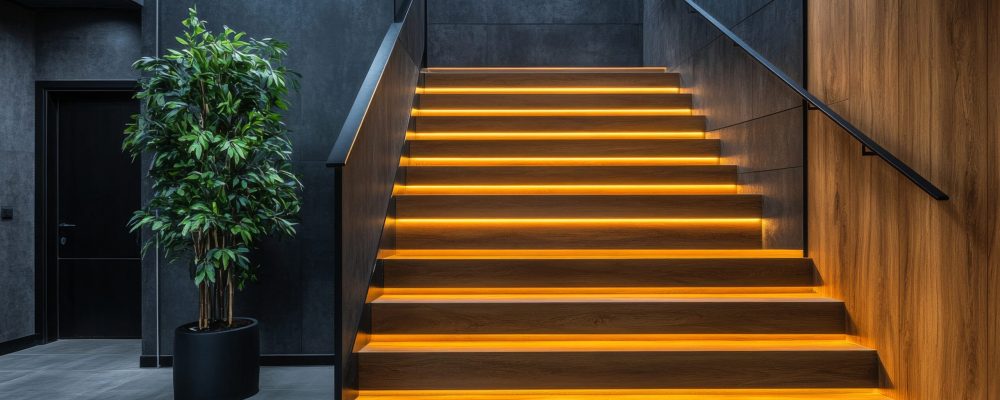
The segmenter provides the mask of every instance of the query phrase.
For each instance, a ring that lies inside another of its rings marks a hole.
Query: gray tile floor
[[[140,341],[136,340],[62,340],[0,357],[0,400],[79,400],[90,399],[113,400],[173,400],[171,368],[139,368]],[[333,399],[333,367],[261,367],[260,393],[251,399],[283,399],[292,400]]]

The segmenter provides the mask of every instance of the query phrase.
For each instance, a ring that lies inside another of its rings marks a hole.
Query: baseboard
[[[265,354],[260,356],[260,366],[334,366],[334,354]],[[140,367],[145,368],[150,368],[157,367],[157,357],[154,355],[140,355]],[[159,359],[161,367],[171,367],[173,363],[173,359],[172,355],[161,355]]]
[[[22,350],[42,344],[42,340],[41,335],[36,334],[5,342],[0,343],[0,356],[8,354]]]

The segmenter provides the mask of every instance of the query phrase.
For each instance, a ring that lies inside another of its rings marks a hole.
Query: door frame
[[[54,183],[55,172],[50,165],[57,148],[57,141],[52,139],[55,132],[49,130],[50,121],[53,115],[49,115],[49,109],[53,99],[51,95],[59,93],[74,92],[137,92],[139,88],[137,80],[73,80],[69,81],[36,81],[35,144],[35,330],[41,344],[58,340],[58,292],[56,268],[56,236],[50,226],[58,212],[54,198],[56,193],[49,188],[50,183]]]

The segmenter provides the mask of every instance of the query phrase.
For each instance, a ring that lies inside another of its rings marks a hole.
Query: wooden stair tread
[[[467,71],[435,71],[424,73],[424,88],[443,87],[503,87],[507,88],[518,87],[678,87],[680,82],[679,74],[673,73],[649,71],[627,71],[611,72],[588,70],[522,70],[518,71],[492,70],[471,70]]]
[[[761,217],[761,196],[732,194],[720,195],[617,195],[611,194],[565,195],[416,195],[401,194],[396,196],[396,218],[475,218],[494,218],[547,217],[551,218],[596,217],[613,218],[678,217],[757,218]]]
[[[790,293],[677,293],[652,294],[648,293],[591,293],[535,294],[527,293],[505,294],[488,293],[482,294],[458,294],[454,293],[438,294],[429,293],[417,294],[384,294],[371,301],[378,304],[439,303],[530,303],[534,304],[547,303],[686,303],[694,302],[703,303],[796,303],[807,302],[842,303],[842,301],[822,296],[815,293],[790,292]]]
[[[422,73],[487,73],[492,72],[515,73],[537,73],[554,72],[567,73],[580,72],[593,73],[597,72],[606,73],[617,73],[621,72],[634,73],[663,73],[667,72],[667,67],[646,66],[642,67],[428,67],[421,70]]]
[[[409,145],[409,158],[439,157],[484,158],[509,157],[533,157],[618,158],[643,157],[654,158],[679,157],[713,157],[717,165],[721,145],[719,139],[628,139],[606,140],[572,139],[536,140],[412,140]]]
[[[543,167],[531,166],[401,166],[406,185],[481,185],[487,183],[491,185],[620,185],[681,184],[688,185],[725,184],[736,185],[737,167],[728,165],[649,165],[627,166],[575,165],[553,165]]]
[[[417,132],[470,132],[474,131],[495,132],[606,132],[610,131],[627,132],[688,131],[703,131],[705,127],[705,117],[692,115],[655,115],[651,116],[478,116],[427,116],[414,118]]]
[[[876,389],[615,389],[611,390],[575,389],[559,389],[555,390],[371,390],[361,391],[359,400],[606,400],[610,399],[619,400],[885,400],[890,398],[880,395]]]
[[[439,109],[550,109],[554,108],[571,109],[593,109],[598,108],[609,109],[650,108],[692,108],[692,98],[691,94],[671,93],[614,93],[604,94],[598,93],[558,94],[479,94],[446,93],[442,94],[424,94],[419,97],[419,109]]]
[[[628,195],[696,194],[700,195],[715,194],[736,194],[736,183],[732,184],[633,184],[629,185],[603,184],[494,184],[490,185],[470,184],[397,185],[394,190],[394,194],[398,196],[445,195],[598,195],[603,194]]]
[[[772,352],[795,351],[826,351],[875,352],[871,349],[845,340],[666,340],[656,341],[634,340],[598,341],[517,341],[432,341],[404,341],[370,342],[361,349],[361,353],[407,353],[411,352],[434,353],[493,352],[499,353],[536,352]]]
[[[635,250],[611,249],[568,249],[518,250],[487,249],[481,250],[457,249],[399,249],[386,252],[379,258],[389,260],[420,259],[573,259],[723,259],[800,258],[804,253],[800,250],[756,249],[673,249]]]

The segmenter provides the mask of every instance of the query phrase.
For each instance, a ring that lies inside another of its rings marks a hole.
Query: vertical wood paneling
[[[995,377],[1000,371],[1000,233],[1000,193],[1000,163],[995,159],[1000,153],[1000,2],[989,0],[988,21],[988,78],[989,127],[988,133],[990,153],[988,171],[990,178],[988,185],[989,224],[990,230],[990,246],[988,263],[989,275],[989,285],[987,292],[989,303],[989,323],[987,329],[990,339],[988,357],[989,364],[988,369],[989,376]],[[1000,400],[1000,379],[989,379],[988,400]]]
[[[1000,397],[995,377],[1000,371],[1000,339],[993,337],[1000,328],[996,290],[1000,284],[995,258],[988,258],[990,247],[997,251],[997,191],[1000,181],[995,158],[1000,151],[996,115],[1000,113],[995,76],[1000,36],[986,28],[1000,22],[993,0],[895,0],[874,2],[861,0],[809,1],[810,89],[828,99],[844,97],[834,108],[952,196],[949,202],[934,201],[879,160],[860,156],[860,148],[821,115],[811,114],[809,136],[809,242],[826,294],[846,300],[853,337],[859,343],[877,348],[885,370],[883,386],[887,395],[901,399],[987,399]],[[849,68],[844,78],[825,76],[837,72],[834,55],[847,53]],[[837,28],[849,24],[848,38]]]
[[[918,368],[907,368],[901,378],[911,399],[963,398],[984,399],[987,384],[986,363],[986,275],[988,172],[986,94],[986,2],[982,0],[921,0],[902,2],[901,61],[900,76],[910,89],[903,92],[900,117],[902,130],[919,134],[913,146],[928,146],[920,152],[928,155],[929,164],[921,163],[915,165],[952,195],[949,202],[921,201],[929,210],[928,224],[912,230],[911,249],[926,249],[926,258],[913,259],[904,269],[903,292],[903,321],[905,338],[901,350],[901,363]]]

